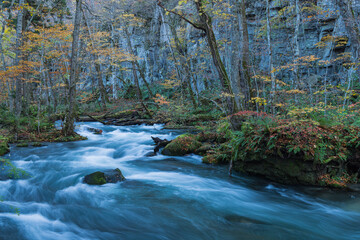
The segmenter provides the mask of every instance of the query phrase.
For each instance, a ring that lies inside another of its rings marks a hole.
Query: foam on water
[[[358,224],[360,220],[360,207],[358,194],[347,195],[340,192],[336,196],[343,194],[342,200],[335,201],[325,197],[320,198],[314,195],[302,192],[297,188],[268,184],[254,178],[239,176],[229,179],[227,169],[201,164],[201,157],[194,155],[170,158],[159,154],[151,158],[145,155],[153,151],[154,145],[151,136],[170,140],[175,138],[179,132],[162,129],[163,125],[126,127],[106,126],[99,123],[83,123],[78,125],[77,130],[81,135],[87,136],[89,140],[71,143],[49,143],[47,147],[41,148],[15,149],[10,156],[14,164],[30,173],[32,177],[25,180],[16,180],[0,181],[0,195],[5,201],[0,204],[0,228],[8,239],[237,239],[241,236],[246,239],[360,239]],[[116,168],[120,168],[127,180],[121,183],[98,186],[90,186],[82,183],[84,176],[92,172]],[[103,131],[103,135],[94,135],[88,128],[97,128]],[[20,209],[20,217],[15,213],[14,208]]]

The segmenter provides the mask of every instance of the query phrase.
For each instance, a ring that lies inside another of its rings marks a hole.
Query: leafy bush
[[[233,133],[232,145],[234,148],[234,159],[238,158],[242,160],[256,156],[266,157],[269,156],[277,156],[283,158],[297,157],[302,158],[307,161],[312,161],[322,164],[326,164],[332,161],[343,162],[347,160],[352,154],[354,149],[360,146],[360,127],[345,125],[323,126],[319,122],[309,119],[300,120],[298,119],[282,119],[277,117],[266,115],[255,118],[244,115],[241,130]]]

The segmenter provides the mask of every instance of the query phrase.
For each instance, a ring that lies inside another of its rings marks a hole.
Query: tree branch
[[[178,16],[185,21],[190,24],[194,27],[201,30],[206,31],[205,27],[201,24],[199,23],[195,23],[184,16],[180,14],[175,11],[171,10],[169,10],[162,5],[161,0],[158,0],[157,3],[157,5],[164,9],[167,12],[174,14]]]

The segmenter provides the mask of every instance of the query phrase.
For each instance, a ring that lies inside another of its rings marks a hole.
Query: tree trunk
[[[245,89],[241,89],[244,95],[245,106],[249,107],[250,101],[253,96],[251,80],[250,67],[249,59],[250,59],[249,41],[249,37],[247,21],[246,12],[246,0],[242,0],[241,3],[241,16],[242,38],[243,38],[242,45],[242,66],[241,70],[242,81],[244,81],[245,85]]]
[[[107,111],[106,100],[107,99],[106,95],[106,91],[105,87],[103,83],[103,79],[101,70],[101,66],[100,64],[96,62],[95,56],[93,54],[93,56],[95,63],[95,67],[97,74],[98,82],[98,86],[100,94],[101,104],[102,111]]]
[[[207,14],[204,8],[202,1],[194,1],[200,18],[200,23],[199,28],[203,30],[206,34],[207,40],[210,50],[213,61],[219,76],[220,81],[222,86],[222,89],[226,97],[227,113],[230,114],[237,112],[239,109],[235,101],[234,95],[229,78],[219,52],[219,51],[215,34],[213,30],[212,21],[211,17]]]
[[[295,60],[299,59],[300,55],[299,33],[300,29],[300,25],[301,21],[299,0],[295,0],[296,19],[296,22],[294,36],[294,43],[295,47],[294,56]],[[297,63],[295,66],[294,72],[295,76],[294,89],[297,89],[298,87],[299,82],[300,78],[299,73],[299,67]],[[295,102],[297,102],[296,95],[295,93]]]
[[[140,87],[137,75],[136,70],[138,70],[141,77],[142,78],[145,85],[149,92],[150,97],[153,98],[154,98],[154,96],[146,79],[145,75],[141,69],[139,62],[135,59],[132,61],[132,65],[134,77],[134,79],[136,74],[136,79],[137,83],[135,84],[139,85],[138,90],[136,91],[140,92],[138,94],[138,98],[141,94],[141,101],[142,99],[142,95],[140,89]],[[127,42],[130,53],[131,54],[135,56],[135,53],[132,47],[131,41],[130,39],[130,35],[128,31],[127,26],[125,26],[124,32],[125,30],[126,38]]]
[[[180,61],[180,63],[184,70],[185,74],[181,75],[183,76],[182,83],[186,85],[184,86],[187,87],[190,97],[192,103],[195,110],[197,107],[197,103],[194,94],[191,84],[190,79],[191,78],[190,69],[188,63],[186,59],[187,58],[186,54],[186,50],[184,46],[183,47],[178,37],[174,24],[169,24],[170,29],[174,38],[175,46],[176,49],[179,55]]]
[[[82,0],[76,0],[76,8],[74,28],[73,36],[72,49],[72,53],[70,61],[70,79],[68,87],[68,98],[69,98],[63,131],[65,136],[75,135],[75,128],[74,123],[76,115],[76,86],[78,74],[77,75],[78,67],[79,43],[80,38],[81,16],[81,8]]]
[[[22,40],[23,32],[22,33],[23,25],[23,21],[24,9],[23,11],[24,0],[19,0],[19,10],[17,19],[16,32],[16,46],[15,55],[16,53],[14,64],[16,66],[18,66],[20,62],[21,58],[21,50],[20,48],[22,44]],[[22,81],[20,76],[19,75],[16,79],[16,88],[15,107],[15,111],[16,119],[19,119],[21,112],[22,91]]]
[[[268,46],[269,60],[269,64],[271,80],[271,87],[270,100],[274,107],[275,98],[276,94],[276,82],[274,70],[273,61],[273,53],[271,37],[272,32],[271,28],[270,15],[270,0],[267,0],[266,3],[266,9],[267,15],[266,13],[267,25],[267,36]]]

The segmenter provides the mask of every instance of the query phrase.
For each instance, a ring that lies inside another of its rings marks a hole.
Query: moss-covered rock
[[[300,158],[287,159],[283,159],[278,157],[272,157],[262,158],[258,156],[257,158],[253,158],[239,162],[235,162],[234,170],[242,171],[254,175],[262,176],[268,179],[278,182],[286,184],[318,185],[319,180],[320,176],[326,172],[326,165],[315,164],[309,161],[304,161]]]
[[[214,148],[212,144],[206,143],[204,144],[200,147],[197,149],[196,149],[195,153],[199,155],[204,155],[209,151],[210,151]]]
[[[30,145],[34,147],[38,147],[47,146],[39,142],[35,142]]]
[[[27,142],[22,142],[24,143],[20,143],[15,146],[17,147],[29,147],[29,143]]]
[[[185,134],[176,138],[163,149],[162,154],[169,156],[183,156],[187,154],[194,153],[195,153],[197,149],[199,149],[202,145],[198,140],[197,142],[195,135]]]
[[[101,185],[106,184],[105,174],[102,172],[98,171],[91,174],[85,176],[84,181],[86,183],[90,185]]]
[[[205,156],[203,157],[202,162],[208,164],[222,164],[229,163],[231,159],[231,153],[230,153],[227,151],[222,150],[221,147],[217,147],[219,148],[209,150],[207,151]]]
[[[108,183],[114,183],[125,180],[125,178],[122,173],[120,169],[116,168],[118,169],[113,170],[109,170],[102,172],[98,171],[91,174],[85,176],[84,179],[84,183],[86,183],[90,185],[102,185]]]
[[[76,141],[87,140],[87,138],[75,133],[74,135],[70,136],[65,136],[63,135],[57,136],[52,140],[55,142],[69,142]]]
[[[0,156],[7,154],[10,150],[8,143],[8,140],[5,138],[1,136],[0,137]]]

